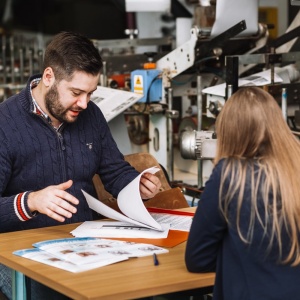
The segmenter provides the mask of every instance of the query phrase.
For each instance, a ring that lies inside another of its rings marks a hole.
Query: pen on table
[[[159,265],[159,263],[156,253],[153,253],[153,257],[154,263],[155,266]]]

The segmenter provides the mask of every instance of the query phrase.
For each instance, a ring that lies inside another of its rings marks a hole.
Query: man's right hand
[[[43,189],[35,192],[31,192],[28,196],[28,205],[31,212],[37,211],[50,217],[60,222],[65,221],[65,218],[71,218],[73,214],[77,212],[77,209],[72,205],[77,205],[79,202],[79,200],[70,194],[65,191],[67,189],[71,187],[73,183],[71,179],[69,181],[62,183],[58,185],[50,186]]]

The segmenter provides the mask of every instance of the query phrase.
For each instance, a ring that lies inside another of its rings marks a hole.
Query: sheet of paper
[[[76,237],[90,237],[113,238],[143,238],[156,239],[167,238],[170,226],[169,224],[161,224],[164,230],[165,231],[158,231],[147,228],[143,226],[135,225],[129,223],[116,221],[108,221],[100,220],[98,221],[87,221],[83,223],[71,232],[72,235]]]
[[[158,167],[153,167],[145,170],[130,183],[126,187],[122,189],[117,198],[118,205],[121,211],[126,215],[135,220],[148,225],[159,230],[162,230],[161,226],[155,221],[147,210],[142,200],[140,195],[139,188],[140,179],[144,173],[149,173],[154,174],[160,170]]]
[[[166,223],[170,224],[170,229],[173,230],[177,230],[189,232],[193,218],[193,216],[185,216],[172,214],[156,213],[151,213],[151,216],[159,223]]]
[[[271,83],[271,70],[269,69],[264,71],[256,73],[252,75],[245,77],[239,79],[238,82],[239,87],[246,86],[261,86],[266,85]],[[206,88],[202,90],[203,93],[215,95],[223,97],[225,97],[226,93],[226,83],[222,83],[222,84],[217,85]],[[278,83],[283,81],[281,77],[278,74],[274,73],[274,83]]]
[[[144,96],[141,94],[137,94],[132,92],[109,88],[108,87],[98,86],[96,90],[92,93],[91,99],[101,110],[107,122],[108,122],[128,108],[134,104]]]
[[[88,203],[89,207],[105,217],[115,220],[126,222],[137,225],[142,225],[146,227],[151,228],[151,227],[131,219],[126,216],[107,206],[97,199],[93,197],[84,191],[82,190],[83,193]]]
[[[161,231],[163,231],[162,226],[154,220],[144,205],[140,195],[139,188],[139,184],[141,176],[145,173],[148,172],[153,174],[160,170],[158,167],[153,167],[145,170],[124,188],[119,194],[117,198],[119,208],[124,214],[124,215],[114,210],[109,207],[82,190],[83,193],[88,203],[89,207],[102,215],[115,220],[126,222],[150,228]]]
[[[255,35],[258,31],[258,0],[218,0],[216,3],[216,16],[214,24],[211,31],[211,37],[214,37],[222,33],[231,27],[243,20],[247,21],[246,22],[246,29],[238,35],[244,36],[248,35]]]

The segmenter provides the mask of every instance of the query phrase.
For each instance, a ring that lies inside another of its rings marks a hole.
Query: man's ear
[[[52,86],[55,80],[55,78],[53,70],[51,67],[48,67],[44,70],[42,79],[45,86],[48,87]]]

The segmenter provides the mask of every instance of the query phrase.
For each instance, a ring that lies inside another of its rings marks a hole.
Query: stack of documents
[[[189,232],[193,217],[193,213],[183,213],[179,211],[174,211],[170,210],[149,208],[150,215],[160,224],[164,230],[160,231],[155,230],[142,226],[135,225],[130,223],[119,221],[102,220],[96,221],[86,221],[73,230],[71,234],[76,237],[91,237],[114,238],[131,238],[160,239],[167,238],[169,233],[169,229],[174,230]]]
[[[164,231],[164,229],[159,223],[154,220],[147,210],[141,198],[139,188],[140,180],[141,176],[145,173],[149,173],[154,174],[161,169],[157,167],[153,167],[145,170],[137,176],[137,177],[121,190],[117,198],[118,207],[123,214],[120,213],[101,202],[82,190],[85,197],[90,208],[94,210],[100,214],[106,217],[111,219],[129,223],[151,229],[159,231]]]
[[[145,170],[124,188],[119,194],[117,198],[118,207],[122,213],[120,213],[101,202],[84,191],[82,191],[90,208],[104,216],[115,221],[86,221],[70,233],[77,237],[92,237],[115,238],[139,238],[160,239],[168,237],[169,229],[175,230],[179,230],[188,232],[191,225],[193,214],[187,213],[176,212],[169,210],[161,210],[157,209],[150,212],[145,206],[141,198],[139,190],[140,177],[147,172],[154,174],[159,170],[156,166]]]
[[[91,237],[114,238],[148,238],[152,239],[167,238],[169,230],[170,224],[162,224],[164,231],[158,231],[142,226],[140,226],[129,223],[117,221],[99,221],[87,221],[77,227],[75,230],[71,231],[71,234],[76,237]]]
[[[15,251],[13,254],[36,261],[74,273],[85,271],[126,260],[132,257],[139,257],[170,252],[166,249],[149,244],[145,244],[129,242],[96,238],[68,238],[64,239],[48,240],[33,244],[34,248]]]

